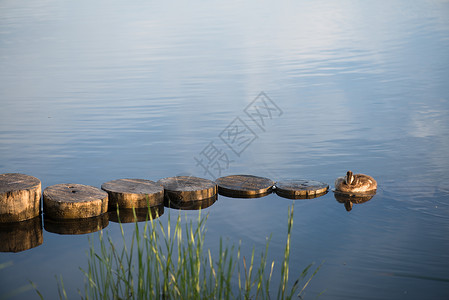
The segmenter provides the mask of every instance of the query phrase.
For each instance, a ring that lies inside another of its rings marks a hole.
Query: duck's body
[[[335,190],[339,192],[346,193],[362,194],[366,193],[375,192],[377,188],[377,182],[370,176],[362,174],[354,174],[350,171],[348,171],[345,177],[340,177],[336,179],[335,184]]]

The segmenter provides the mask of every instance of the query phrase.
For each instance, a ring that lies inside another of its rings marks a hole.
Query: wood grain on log
[[[40,180],[32,176],[16,173],[7,173],[5,174],[0,174],[0,223],[5,222],[13,222],[31,219],[40,215],[41,184]]]
[[[225,196],[236,197],[259,197],[264,196],[270,193],[274,183],[273,181],[267,178],[250,175],[232,175],[223,177],[217,179],[219,193]]]
[[[276,193],[280,196],[292,199],[306,199],[315,198],[319,196],[323,195],[328,191],[329,185],[318,181],[310,180],[286,180],[284,181],[280,181],[275,184],[276,189]]]
[[[141,179],[119,179],[104,183],[101,188],[108,193],[109,199],[109,207],[111,211],[116,211],[117,204],[119,208],[144,208],[163,205],[164,197],[164,190],[163,186],[152,181]]]
[[[46,216],[55,219],[74,219],[95,217],[107,212],[108,208],[108,194],[100,189],[90,186],[78,184],[57,184],[46,188],[43,193],[44,203],[44,212]]]
[[[166,201],[175,202],[183,202],[196,201],[210,198],[216,195],[217,191],[217,184],[213,181],[201,178],[190,176],[178,176],[161,179],[157,182],[164,186],[165,193],[165,197]]]

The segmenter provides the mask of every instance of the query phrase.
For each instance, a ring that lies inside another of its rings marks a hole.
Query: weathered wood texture
[[[164,200],[164,190],[163,186],[152,181],[141,179],[119,179],[104,183],[101,188],[108,193],[109,199],[109,206],[110,210],[114,211],[118,205],[119,208],[144,208],[162,205]]]
[[[43,243],[43,236],[42,221],[41,216],[37,216],[37,217],[23,221],[19,222],[7,223],[0,223],[0,252],[19,252],[27,250],[38,246]]]
[[[165,193],[165,197],[166,201],[173,202],[183,202],[196,201],[210,198],[216,195],[217,191],[217,184],[213,181],[201,178],[190,176],[178,176],[161,179],[157,182],[164,186]]]
[[[273,181],[267,178],[250,175],[231,175],[223,177],[217,179],[218,189],[219,193],[226,196],[235,197],[259,197],[264,196],[270,193],[274,183]]]
[[[119,208],[118,214],[116,209],[109,212],[109,220],[112,222],[130,223],[135,222],[139,222],[152,219],[154,220],[158,218],[164,214],[164,205],[157,205],[159,206],[154,206],[147,208],[140,208],[134,209],[135,213],[135,217],[134,214],[133,209],[127,208]]]
[[[47,217],[55,219],[74,219],[95,217],[107,212],[108,208],[108,194],[100,189],[90,186],[78,184],[57,184],[46,188],[43,193],[44,212]]]
[[[215,196],[214,196],[210,198],[196,201],[182,202],[173,202],[165,201],[165,206],[169,208],[183,210],[195,210],[204,209],[211,206],[212,205],[216,202],[218,198],[216,194]]]
[[[40,215],[41,184],[40,180],[32,176],[16,173],[7,173],[5,174],[0,174],[0,223],[5,222],[13,222],[31,219]]]
[[[287,180],[281,181],[275,183],[276,193],[280,196],[285,197],[291,199],[309,199],[318,197],[325,194],[329,190],[329,185],[325,183],[317,181],[311,180]]]
[[[89,218],[73,219],[63,219],[57,220],[44,216],[44,227],[46,231],[63,235],[77,235],[90,233],[98,231],[107,227],[109,223],[109,216],[107,212],[99,216]]]

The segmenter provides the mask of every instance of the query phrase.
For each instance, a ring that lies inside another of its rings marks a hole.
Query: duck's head
[[[345,176],[345,181],[347,185],[351,185],[354,181],[354,177],[352,171],[347,171],[346,178]]]

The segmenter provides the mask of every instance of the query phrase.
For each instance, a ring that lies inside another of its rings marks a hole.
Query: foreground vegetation
[[[127,245],[123,228],[120,224],[123,247],[117,247],[110,238],[101,232],[99,236],[99,250],[95,249],[93,240],[89,240],[91,244],[88,256],[88,266],[86,270],[82,270],[85,276],[84,291],[79,292],[82,299],[272,299],[291,299],[296,296],[300,297],[319,267],[308,277],[312,264],[304,269],[294,283],[289,285],[289,265],[291,232],[293,223],[293,206],[289,211],[287,237],[283,260],[279,268],[281,281],[273,291],[270,285],[275,266],[274,261],[267,265],[268,240],[264,251],[257,262],[254,248],[248,260],[241,254],[240,246],[226,246],[220,238],[218,260],[214,258],[209,249],[205,250],[204,246],[207,217],[198,216],[198,223],[189,222],[183,228],[179,215],[173,228],[170,224],[170,216],[166,228],[159,219],[146,221],[141,229],[136,221],[130,245]],[[62,278],[58,285],[59,299],[68,299]]]

